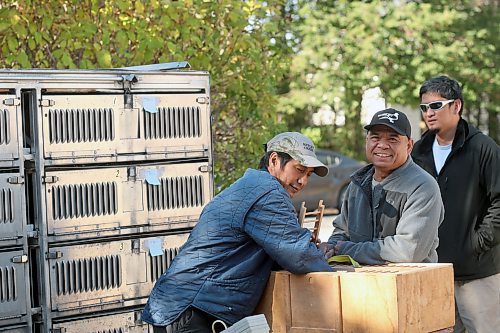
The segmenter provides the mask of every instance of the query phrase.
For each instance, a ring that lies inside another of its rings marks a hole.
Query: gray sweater
[[[335,228],[328,242],[334,245],[339,241],[345,241],[339,245],[340,254],[349,255],[358,262],[365,264],[380,264],[388,262],[437,262],[438,228],[444,217],[444,210],[437,182],[426,172],[417,165],[410,158],[399,168],[394,171],[374,188],[372,196],[372,182],[374,171],[373,165],[368,165],[359,170],[351,176],[351,181],[341,209],[341,214],[332,222]]]

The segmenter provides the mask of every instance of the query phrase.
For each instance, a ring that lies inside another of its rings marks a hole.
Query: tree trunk
[[[488,115],[488,132],[490,137],[498,144],[500,144],[500,139],[499,126],[500,120],[499,122],[500,115],[499,113],[489,108],[487,109]]]

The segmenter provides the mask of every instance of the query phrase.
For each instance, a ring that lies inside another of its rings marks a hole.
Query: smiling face
[[[413,147],[413,141],[407,137],[399,134],[389,127],[382,125],[376,125],[371,128],[368,133],[366,139],[366,155],[368,160],[374,165],[375,171],[375,180],[380,181],[387,177],[392,171],[398,168],[405,163],[409,156]]]
[[[310,175],[314,172],[314,168],[310,167],[306,167],[302,165],[296,160],[292,159],[282,167],[281,165],[281,161],[277,153],[273,152],[269,158],[269,163],[268,167],[269,173],[278,179],[278,180],[291,197],[300,191],[307,185]]]

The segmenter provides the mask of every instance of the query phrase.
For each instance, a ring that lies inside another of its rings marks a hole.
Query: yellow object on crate
[[[356,261],[351,257],[348,255],[336,255],[331,257],[327,260],[328,264],[343,263],[347,263],[351,264],[354,268],[361,268],[362,266]]]

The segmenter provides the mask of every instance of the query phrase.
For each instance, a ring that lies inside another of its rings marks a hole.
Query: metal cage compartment
[[[48,254],[51,303],[50,308],[54,313],[54,317],[94,312],[99,310],[120,309],[125,306],[135,306],[144,304],[156,280],[170,265],[173,259],[187,239],[188,234],[178,234],[136,239],[119,240],[103,243],[98,243],[51,248]]]
[[[10,95],[0,94],[0,167],[7,167],[16,166],[19,158],[19,139],[21,136],[18,132],[17,115],[16,108],[20,107],[19,99],[17,99],[15,95]]]
[[[25,233],[25,227],[23,211],[24,193],[24,184],[23,177],[18,173],[0,173],[0,248],[8,246],[14,246],[23,245],[22,241]]]
[[[141,232],[188,228],[194,226],[204,206],[212,197],[211,173],[207,163],[188,163],[145,166],[131,166],[97,169],[46,172],[45,181],[47,221],[48,235],[52,237],[50,241],[100,237]]]
[[[141,321],[140,316],[141,310],[131,311],[123,313],[112,314],[104,316],[95,317],[76,320],[60,323],[53,324],[51,332],[56,333],[79,333],[83,332],[100,333],[146,333],[150,332],[150,328],[148,324]],[[151,327],[151,332],[153,331]]]
[[[26,288],[26,282],[29,278],[27,264],[28,258],[21,249],[17,251],[0,252],[0,326],[12,325],[24,323],[27,323],[29,319],[27,315],[31,308],[27,297]]]
[[[46,164],[55,164],[109,162],[139,160],[179,159],[186,158],[207,158],[211,153],[209,97],[205,93],[165,94],[143,94],[135,93],[131,95],[118,94],[44,95],[42,101],[44,158],[48,160]]]

